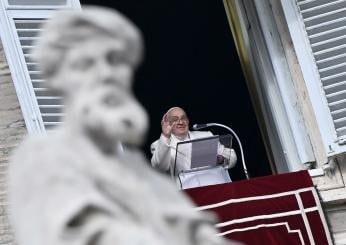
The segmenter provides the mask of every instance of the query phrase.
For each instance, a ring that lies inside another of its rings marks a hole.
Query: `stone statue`
[[[25,140],[14,153],[10,166],[9,186],[10,198],[10,217],[19,245],[109,245],[113,244],[136,245],[212,245],[230,244],[217,235],[213,225],[214,220],[211,215],[193,210],[193,205],[182,193],[177,191],[173,183],[150,168],[145,159],[136,147],[141,143],[147,128],[147,115],[143,108],[135,99],[131,89],[133,74],[142,57],[142,40],[139,30],[127,19],[118,12],[104,8],[88,6],[81,11],[60,11],[47,24],[34,55],[40,63],[41,69],[52,89],[62,94],[66,106],[64,124],[51,134],[34,136]],[[120,141],[129,146],[125,153],[120,154],[116,145]]]

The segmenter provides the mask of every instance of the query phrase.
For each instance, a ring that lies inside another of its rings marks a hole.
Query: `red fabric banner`
[[[194,201],[199,208],[196,209],[210,211],[216,213],[219,219],[218,227],[221,235],[246,244],[257,244],[270,245],[287,244],[291,245],[300,244],[319,244],[324,245],[332,243],[321,205],[316,191],[314,187],[310,176],[307,171],[301,171],[290,173],[261,177],[225,184],[202,187],[184,190]]]

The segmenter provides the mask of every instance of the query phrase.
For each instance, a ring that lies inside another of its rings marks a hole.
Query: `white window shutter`
[[[346,152],[346,44],[346,0],[281,0],[285,16],[296,52],[308,90],[309,94],[319,127],[327,156],[334,156]]]
[[[42,24],[44,23],[45,19],[14,19],[15,26],[23,53],[25,59],[26,67],[28,71],[35,96],[39,109],[43,124],[45,129],[49,129],[57,125],[61,122],[62,110],[63,105],[60,97],[54,95],[47,86],[45,81],[42,77],[38,64],[32,59],[31,55],[32,51],[35,47],[34,45],[40,33]]]
[[[80,9],[80,5],[78,0],[56,0],[56,5],[52,4],[45,6],[37,5],[42,0],[31,0],[33,4],[29,4],[30,0],[26,0],[26,5],[10,5],[3,1],[0,3],[1,7],[0,18],[0,36],[2,40],[6,56],[11,72],[23,113],[27,128],[29,133],[43,132],[52,128],[61,123],[63,105],[62,100],[59,96],[53,94],[42,77],[38,64],[32,59],[31,52],[34,48],[35,42],[39,36],[42,24],[56,11],[63,8],[71,8]],[[14,3],[23,4],[23,1],[10,1],[9,4]],[[64,6],[61,5],[65,2]]]
[[[54,6],[65,5],[67,4],[67,0],[30,0],[8,0],[8,4],[11,6],[19,6],[17,5],[26,6],[48,6]]]
[[[301,16],[302,16],[313,54],[316,62],[322,85],[333,120],[334,126],[341,143],[345,142],[346,134],[346,0],[323,0],[315,1],[299,0],[298,4]]]

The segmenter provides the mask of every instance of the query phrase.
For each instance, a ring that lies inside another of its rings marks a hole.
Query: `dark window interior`
[[[112,7],[126,15],[142,30],[145,41],[145,60],[136,73],[134,90],[137,97],[149,113],[151,123],[146,142],[143,146],[143,151],[150,157],[150,143],[159,137],[161,130],[160,123],[163,113],[172,106],[180,106],[184,108],[190,117],[191,124],[213,122],[224,124],[232,128],[238,135],[242,142],[249,173],[253,177],[271,174],[270,167],[251,102],[231,33],[222,1],[218,0],[186,0],[182,1],[134,0],[115,0],[111,1],[89,0],[82,0],[81,4],[94,4]],[[239,148],[234,140],[234,147],[238,156],[238,163],[231,173],[232,180],[244,179]],[[222,134],[228,131],[211,127],[212,132],[216,134]]]

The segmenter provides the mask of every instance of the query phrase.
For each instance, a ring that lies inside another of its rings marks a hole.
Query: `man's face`
[[[179,108],[174,108],[176,109],[171,110],[167,116],[168,118],[169,123],[173,126],[172,129],[172,133],[176,136],[181,137],[185,137],[188,133],[189,125],[189,121],[186,114],[183,110]]]
[[[133,68],[127,59],[125,51],[125,43],[120,40],[104,37],[95,37],[94,39],[84,42],[68,51],[65,57],[64,63],[60,69],[55,79],[62,79],[67,86],[65,89],[68,101],[80,123],[85,129],[99,132],[101,136],[108,137],[110,141],[113,139],[120,140],[126,143],[138,144],[146,131],[147,125],[147,116],[144,110],[132,96],[131,89],[131,85],[133,73]]]

